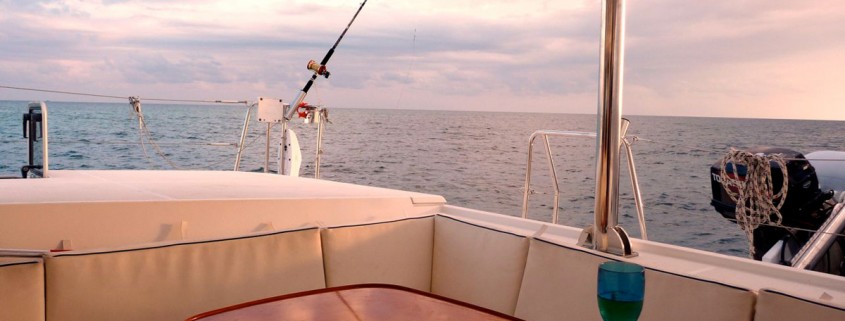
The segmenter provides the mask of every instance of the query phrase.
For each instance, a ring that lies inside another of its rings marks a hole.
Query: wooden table
[[[419,320],[484,320],[495,321],[519,319],[494,311],[429,293],[394,285],[370,284],[364,284],[315,290],[279,296],[246,303],[200,314],[190,318],[186,321],[234,321],[270,321],[289,320],[316,321],[320,320],[335,321],[353,320],[358,321]]]

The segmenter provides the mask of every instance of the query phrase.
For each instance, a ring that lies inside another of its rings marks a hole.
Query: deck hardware
[[[622,138],[622,105],[624,58],[625,13],[625,0],[603,0],[602,5],[602,17],[599,86],[599,99],[597,121],[596,182],[595,211],[594,224],[584,229],[579,240],[579,244],[600,251],[628,257],[636,255],[632,248],[627,234],[624,229],[618,226],[618,197],[620,142]]]
[[[530,136],[528,146],[528,154],[525,179],[523,193],[522,214],[521,218],[528,218],[528,203],[530,195],[535,193],[530,187],[531,183],[531,176],[533,168],[533,147],[535,140],[539,137],[544,137],[546,157],[549,161],[550,175],[553,181],[554,195],[553,203],[552,224],[559,224],[559,198],[560,190],[555,165],[548,140],[549,136],[564,137],[576,137],[595,138],[597,134],[590,132],[546,130],[537,130]],[[647,234],[644,210],[644,205],[641,194],[631,145],[639,139],[635,136],[623,136],[622,141],[627,161],[638,219],[639,222],[641,239],[647,240]],[[627,133],[627,127],[630,122],[626,119],[622,120]]]
[[[251,119],[253,109],[257,106],[257,103],[252,103],[254,104],[249,105],[247,109],[246,114],[244,118],[244,124],[242,128],[242,134],[240,140],[238,144],[238,150],[236,156],[234,167],[234,171],[239,171],[244,148],[245,148],[245,143],[246,137],[248,133],[249,123]]]

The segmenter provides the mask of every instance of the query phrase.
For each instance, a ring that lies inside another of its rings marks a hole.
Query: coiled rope
[[[753,243],[755,229],[762,225],[768,225],[773,224],[781,227],[782,215],[779,210],[785,202],[788,191],[788,174],[785,160],[782,154],[774,154],[768,155],[754,154],[732,148],[721,160],[721,169],[720,178],[724,189],[728,195],[736,204],[735,213],[737,223],[745,233],[748,239],[750,256],[754,257],[755,251]],[[771,167],[772,162],[777,164],[781,170],[783,178],[780,190],[776,194],[774,191]],[[739,165],[747,167],[744,179],[740,177],[738,170]],[[730,165],[734,177],[729,176],[727,169]],[[773,222],[772,216],[776,218]]]

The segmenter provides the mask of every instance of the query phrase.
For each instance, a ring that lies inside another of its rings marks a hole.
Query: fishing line
[[[793,230],[806,232],[813,233],[820,233],[828,235],[831,235],[839,237],[845,237],[845,234],[839,233],[830,232],[826,232],[819,230],[815,230],[809,229],[790,226],[778,225],[773,224],[769,223],[761,224],[759,225],[763,226],[774,227],[789,230]],[[727,218],[727,220],[736,223],[736,219]]]
[[[417,60],[416,43],[417,34],[417,30],[415,27],[414,31],[412,41],[411,63],[410,63],[405,76],[406,80],[411,78],[411,73],[414,69]],[[406,87],[407,89],[407,84],[401,87],[397,100],[396,105],[397,110],[402,106],[400,104],[404,94]]]
[[[632,145],[637,142],[642,142],[651,143],[664,146],[671,147],[675,150],[682,150],[690,152],[702,152],[719,154],[724,153],[724,150],[718,149],[711,149],[701,148],[697,146],[687,145],[675,143],[671,143],[657,140],[641,138],[641,137],[628,135],[627,137],[633,137]],[[791,161],[804,161],[806,160],[814,162],[816,161],[831,162],[845,162],[845,159],[837,159],[815,158],[811,159],[803,158],[784,158],[784,160]]]
[[[146,158],[151,161],[150,157],[147,151],[146,144],[151,145],[156,154],[164,160],[174,169],[180,169],[162,150],[158,143],[156,143],[148,127],[140,108],[140,99],[133,96],[122,96],[58,90],[0,85],[0,89],[5,89],[25,91],[30,91],[46,93],[55,93],[59,94],[90,97],[129,100],[132,110],[132,114],[138,121],[138,127],[139,141],[138,141]],[[144,98],[145,101],[169,102],[188,103],[213,104],[239,104],[248,105],[250,102],[243,100],[221,100],[223,99],[209,100],[178,99],[160,98]]]
[[[62,145],[69,144],[86,144],[109,145],[137,145],[142,143],[135,141],[114,141],[102,140],[98,141],[86,140],[52,140],[49,142]],[[202,143],[180,142],[159,142],[158,144],[162,146],[201,146],[224,147],[237,147],[237,143]],[[4,143],[4,141],[0,141],[0,143]]]

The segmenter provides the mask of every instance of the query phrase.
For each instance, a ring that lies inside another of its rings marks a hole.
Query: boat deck
[[[213,171],[51,171],[51,177],[44,179],[0,179],[0,221],[0,248],[48,251],[63,249],[82,250],[107,247],[120,247],[155,242],[211,239],[300,227],[367,223],[405,217],[411,217],[434,212],[447,202],[442,196],[311,179],[256,173]]]
[[[216,171],[118,171],[96,170],[86,171],[72,170],[62,171],[54,170],[49,179],[20,179],[0,180],[0,205],[15,204],[53,203],[108,202],[119,202],[215,200],[249,200],[270,199],[277,200],[375,198],[396,198],[409,199],[416,203],[446,203],[442,196],[304,178],[241,172]]]
[[[0,180],[0,255],[16,255],[11,249],[33,256],[0,263],[0,281],[27,285],[27,296],[0,304],[35,317],[14,319],[60,321],[124,319],[128,320],[175,319],[238,303],[286,293],[359,283],[397,284],[460,300],[528,320],[556,320],[565,315],[580,320],[598,318],[595,302],[595,273],[599,262],[622,259],[575,245],[581,229],[446,205],[442,196],[308,179],[255,173],[168,171],[54,171],[51,179]],[[647,303],[642,315],[649,320],[789,320],[783,310],[805,315],[827,313],[819,320],[840,320],[845,310],[845,279],[838,277],[648,241],[631,240],[639,256],[627,259],[647,268]],[[136,311],[135,319],[126,318],[126,311]]]

